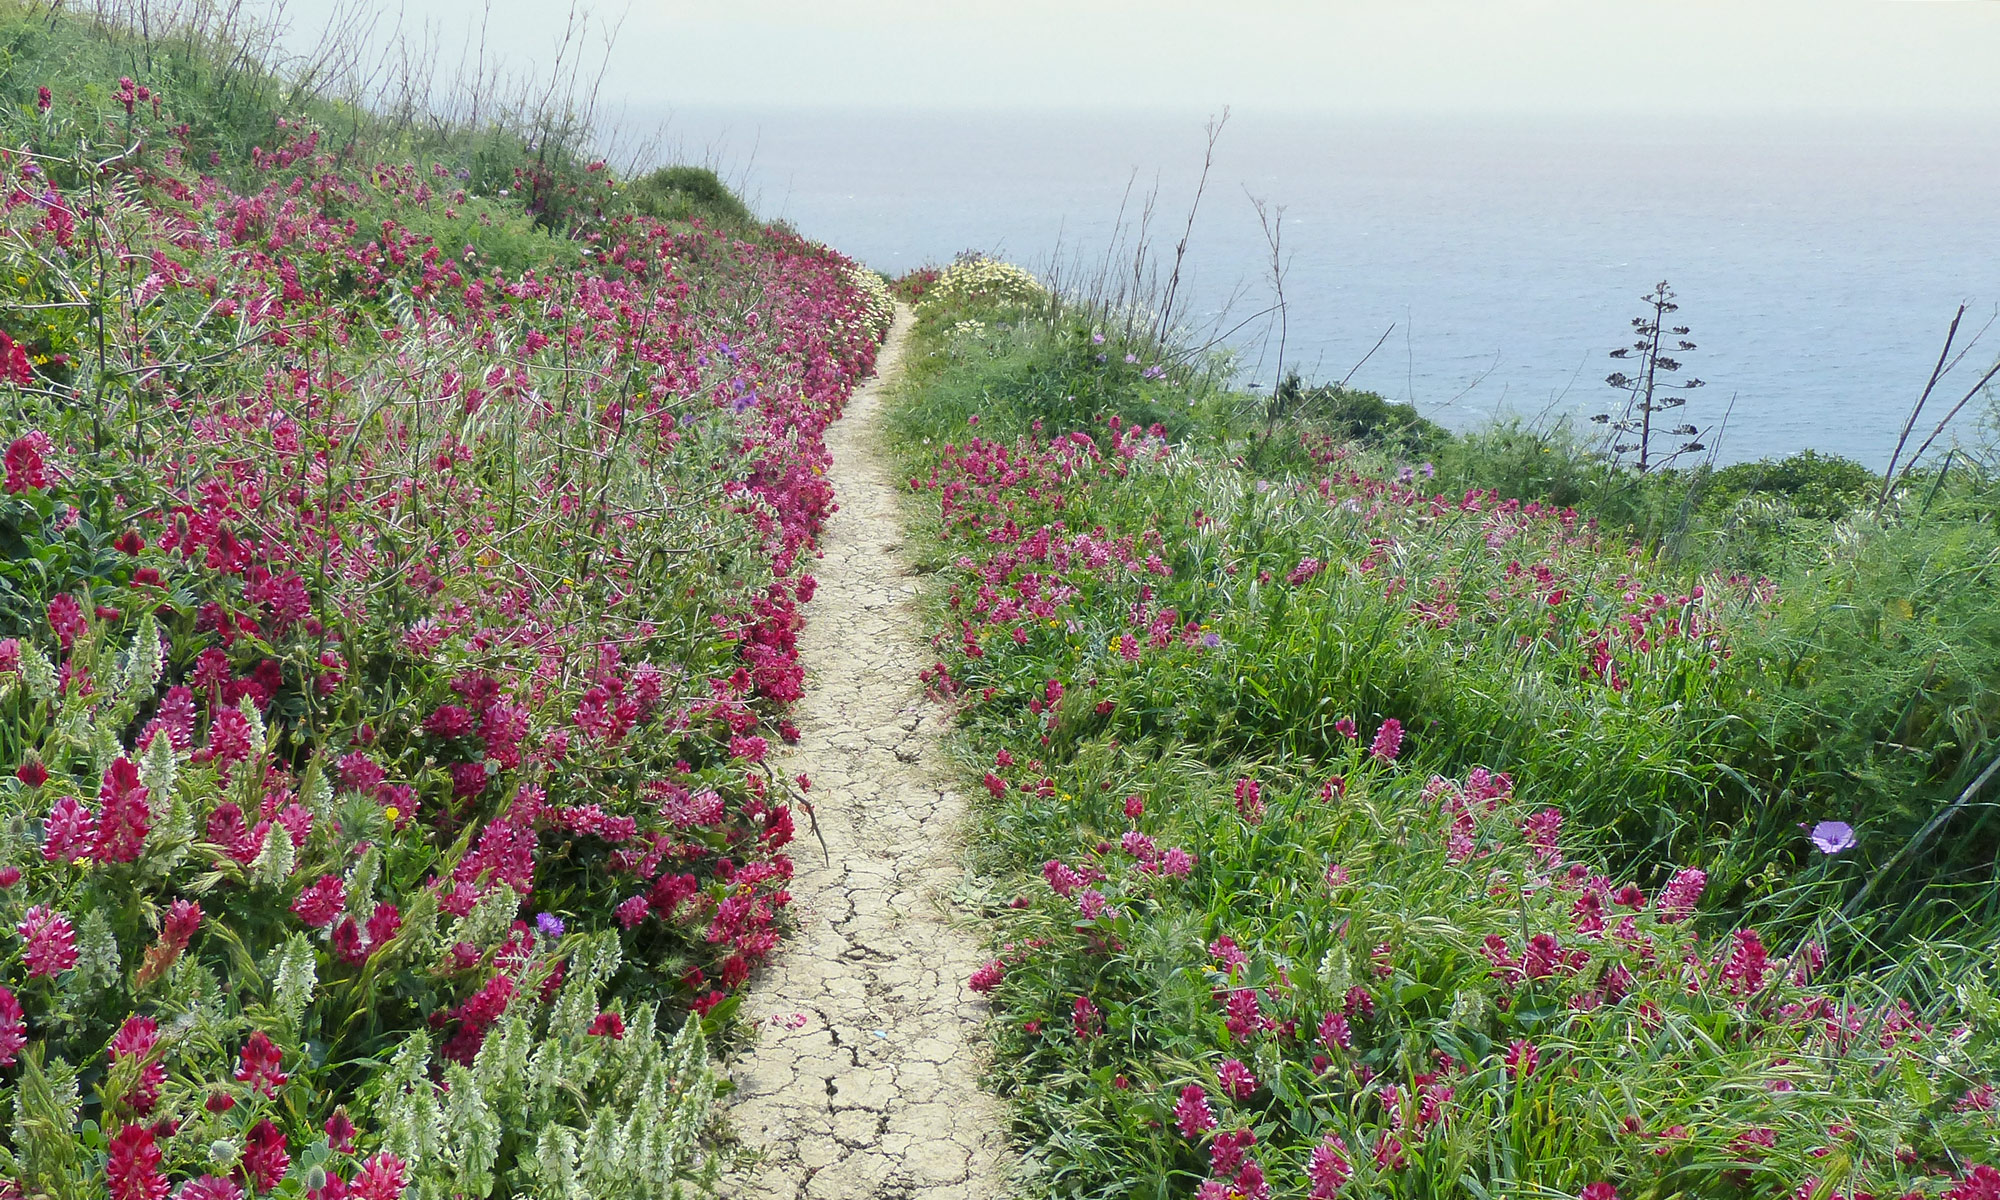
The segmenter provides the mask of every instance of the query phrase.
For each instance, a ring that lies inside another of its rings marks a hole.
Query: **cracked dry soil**
[[[977,1029],[987,1006],[964,982],[984,959],[976,936],[953,922],[948,897],[963,873],[957,855],[966,802],[947,776],[937,740],[942,713],[920,696],[915,675],[926,659],[916,580],[902,561],[898,481],[878,444],[884,388],[897,372],[912,317],[901,305],[872,380],[858,391],[828,435],[837,510],[822,531],[818,584],[800,640],[809,686],[793,715],[802,737],[776,764],[786,776],[806,773],[830,865],[804,829],[795,845],[794,916],[798,929],[753,983],[742,1013],[761,1030],[757,1041],[732,1067],[738,1090],[729,1113],[743,1144],[762,1153],[762,1163],[724,1177],[721,1194],[748,1200],[983,1200],[999,1196],[1007,1160],[1001,1103],[977,1085],[985,1060]]]

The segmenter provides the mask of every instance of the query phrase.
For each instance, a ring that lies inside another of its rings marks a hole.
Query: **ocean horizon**
[[[1269,253],[1251,198],[1283,210],[1288,334],[1285,361],[1316,381],[1345,378],[1461,430],[1501,415],[1542,422],[1603,411],[1615,396],[1602,382],[1646,290],[1670,281],[1696,346],[1687,369],[1707,382],[1685,411],[1701,427],[1719,426],[1717,461],[1735,462],[1816,449],[1881,469],[1962,301],[1969,332],[1987,324],[2000,292],[2000,126],[1946,118],[1706,117],[1677,120],[1437,116],[1300,117],[1236,112],[1224,126],[1189,243],[1187,290],[1196,327],[1224,329],[1270,305]],[[979,249],[1043,271],[1058,258],[1101,258],[1149,192],[1157,195],[1150,234],[1156,254],[1170,256],[1191,204],[1205,146],[1204,118],[1126,113],[684,110],[624,114],[625,129],[663,128],[670,157],[714,164],[766,219],[779,219],[889,275]],[[1267,384],[1277,371],[1275,331],[1254,320],[1230,339],[1245,381]],[[1977,400],[1953,427],[1958,439],[1975,439],[1985,407]],[[1966,364],[2000,355],[2000,336],[1989,335]]]

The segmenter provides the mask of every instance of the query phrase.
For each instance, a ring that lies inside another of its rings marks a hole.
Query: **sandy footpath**
[[[802,736],[776,763],[786,777],[807,774],[830,865],[800,816],[792,906],[798,929],[753,982],[742,1013],[761,1028],[758,1043],[732,1065],[738,1088],[729,1116],[740,1138],[765,1156],[760,1168],[724,1179],[723,1196],[793,1200],[983,1200],[1000,1195],[1006,1160],[1002,1105],[977,1085],[985,1059],[977,1029],[986,1005],[964,982],[984,959],[975,933],[950,919],[949,898],[962,873],[958,856],[967,803],[946,778],[937,741],[941,713],[917,691],[917,672],[928,659],[917,606],[918,581],[903,564],[898,481],[880,441],[884,387],[896,377],[911,322],[901,307],[872,380],[858,390],[828,436],[837,511],[822,532],[817,592],[807,608],[800,649],[808,672],[807,693],[791,714]]]

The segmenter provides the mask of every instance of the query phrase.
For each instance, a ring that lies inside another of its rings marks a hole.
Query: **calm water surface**
[[[1688,410],[1704,426],[1735,401],[1720,448],[1725,461],[1817,448],[1881,466],[1961,300],[1982,324],[2000,299],[2000,129],[1949,124],[1756,121],[1667,125],[1418,119],[1306,120],[1237,115],[1223,132],[1190,249],[1198,316],[1240,319],[1269,303],[1265,246],[1249,196],[1285,207],[1291,361],[1318,377],[1343,377],[1393,324],[1395,330],[1353,380],[1459,428],[1505,411],[1532,417],[1597,411],[1611,395],[1602,383],[1643,291],[1670,279],[1700,350],[1683,357],[1708,384]],[[1039,268],[1060,251],[1101,254],[1112,238],[1123,197],[1159,188],[1156,241],[1177,240],[1202,156],[1202,120],[1081,114],[733,113],[675,112],[669,138],[715,155],[761,209],[891,275],[975,247]],[[1276,353],[1259,322],[1235,338],[1247,376],[1268,381]],[[2000,324],[1982,356],[2000,354]]]

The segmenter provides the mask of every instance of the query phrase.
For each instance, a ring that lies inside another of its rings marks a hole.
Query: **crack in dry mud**
[[[800,650],[808,671],[808,692],[793,714],[802,736],[777,764],[786,776],[806,773],[831,862],[822,862],[816,843],[803,842],[791,887],[797,931],[753,983],[742,1013],[761,1028],[758,1040],[732,1067],[738,1090],[729,1114],[737,1134],[763,1161],[724,1179],[721,1193],[751,1200],[988,1200],[999,1195],[1008,1159],[1000,1103],[976,1084],[986,1061],[977,1030],[986,1006],[964,983],[983,960],[976,935],[952,921],[948,897],[962,874],[957,851],[966,802],[940,771],[933,747],[940,715],[916,691],[916,673],[925,660],[916,577],[896,556],[902,545],[896,478],[878,442],[884,386],[897,372],[911,317],[901,308],[872,380],[856,394],[827,437],[838,510],[827,523]]]

